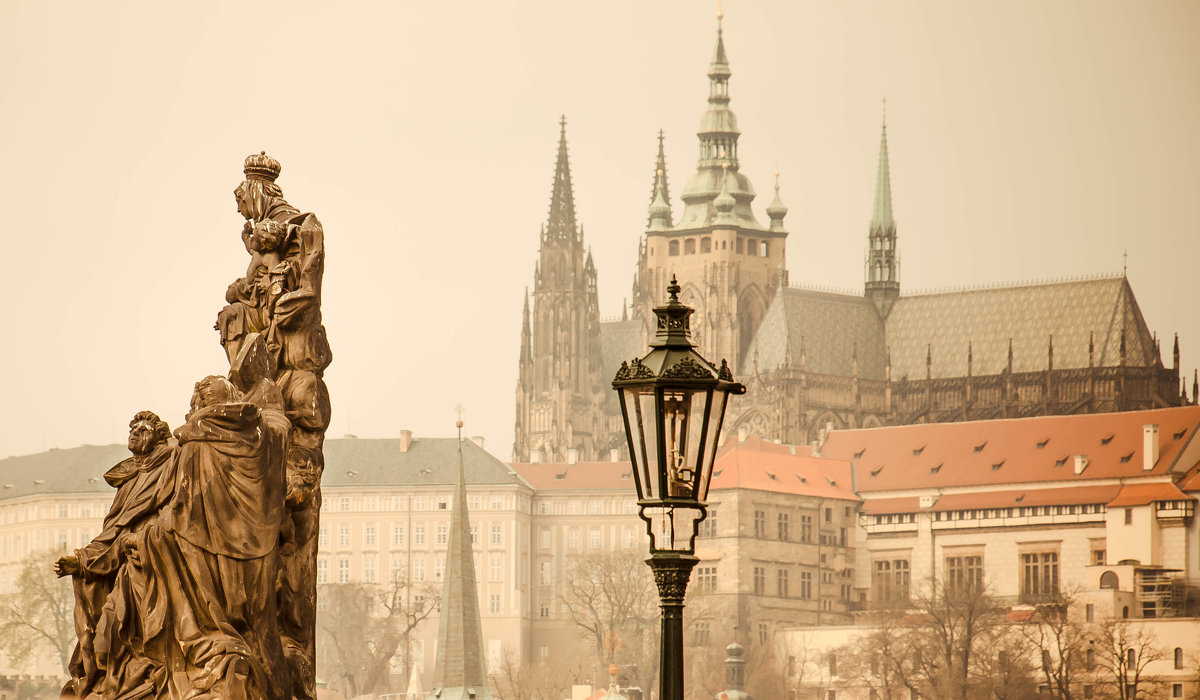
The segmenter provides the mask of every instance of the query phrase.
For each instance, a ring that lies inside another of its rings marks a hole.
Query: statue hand
[[[59,558],[53,565],[53,570],[58,577],[71,576],[75,576],[81,574],[81,567],[79,558],[74,555],[66,555]]]

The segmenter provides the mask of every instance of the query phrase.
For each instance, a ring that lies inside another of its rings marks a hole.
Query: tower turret
[[[887,145],[886,110],[882,127],[873,213],[869,228],[865,294],[873,301],[880,316],[886,318],[899,294],[899,273],[896,225],[893,216],[890,183],[890,171]]]

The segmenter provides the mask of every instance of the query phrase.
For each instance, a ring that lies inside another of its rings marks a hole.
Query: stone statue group
[[[321,320],[321,284],[324,260],[323,230],[317,218],[289,206],[276,182],[281,165],[263,152],[246,158],[243,181],[235,190],[238,210],[246,220],[240,235],[251,260],[245,275],[229,285],[216,325],[230,364],[228,375],[207,376],[195,384],[185,424],[174,432],[154,413],[142,410],[131,420],[128,444],[132,456],[110,469],[103,478],[117,490],[102,530],[90,543],[54,563],[56,574],[73,577],[77,642],[62,696],[97,700],[182,699],[310,700],[315,697],[314,657],[316,552],[324,435],[329,423],[330,401],[322,375],[332,358]]]

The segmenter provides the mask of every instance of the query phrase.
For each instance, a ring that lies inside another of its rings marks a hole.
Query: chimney
[[[399,448],[400,452],[405,453],[410,449],[412,442],[412,430],[401,430],[400,435]]]
[[[615,448],[610,449],[609,456],[610,462],[616,462],[620,461],[619,458],[619,450]]]
[[[1086,456],[1078,453],[1074,458],[1074,472],[1077,476],[1084,471],[1088,465],[1088,460]]]
[[[574,464],[578,462],[579,456],[579,450],[576,448],[569,448],[568,451],[568,464]]]
[[[472,436],[471,441],[475,443],[479,447],[484,450],[485,444],[485,440],[484,436]]]
[[[1159,426],[1156,424],[1144,424],[1143,429],[1143,443],[1144,447],[1143,466],[1144,471],[1152,470],[1157,462],[1159,457]]]

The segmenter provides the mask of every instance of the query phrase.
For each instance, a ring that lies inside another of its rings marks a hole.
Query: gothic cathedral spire
[[[531,314],[527,307],[522,333],[521,368],[516,397],[517,414],[513,453],[514,461],[566,461],[573,455],[579,459],[592,460],[609,449],[609,438],[602,405],[606,395],[601,356],[596,267],[583,241],[583,229],[576,219],[564,118],[560,120],[560,131],[548,218],[540,233],[538,262],[536,266]]]
[[[889,162],[887,146],[886,115],[885,110],[882,128],[873,212],[869,227],[865,294],[873,301],[880,316],[885,319],[899,295],[899,272],[896,225],[892,211]]]

